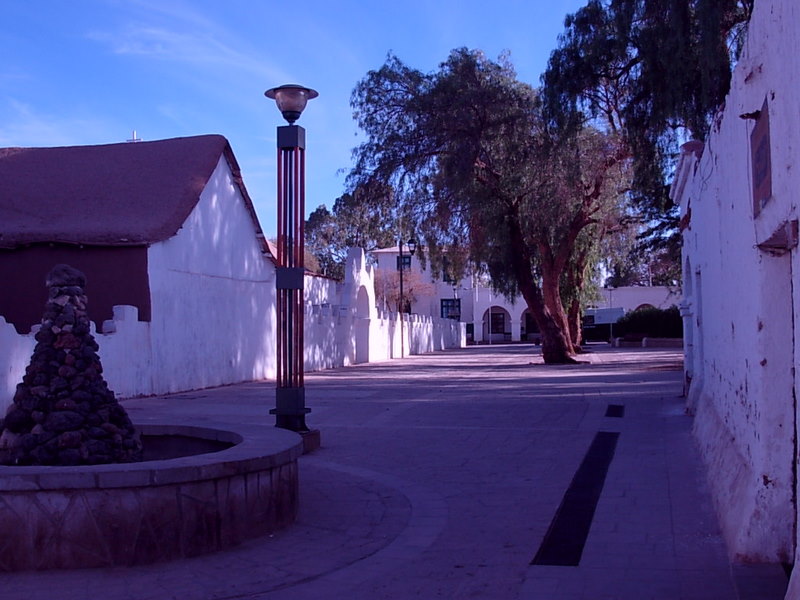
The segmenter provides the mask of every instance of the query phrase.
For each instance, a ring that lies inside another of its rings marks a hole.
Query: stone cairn
[[[22,382],[17,387],[13,402],[0,424],[0,463],[11,465],[81,465],[138,461],[142,459],[141,442],[126,412],[109,389],[102,375],[102,367],[97,353],[98,345],[91,333],[86,307],[85,276],[79,271],[67,265],[58,265],[46,276],[49,295],[40,329],[35,336],[37,343]]]

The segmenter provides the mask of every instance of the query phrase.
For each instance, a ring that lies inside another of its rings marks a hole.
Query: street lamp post
[[[408,247],[411,258],[415,254],[416,246],[416,241],[412,236],[407,242],[403,242],[402,236],[399,241],[399,258],[398,260],[400,296],[399,309],[401,344],[401,358],[404,357],[404,281],[403,247],[405,243]]]
[[[305,129],[295,124],[309,100],[318,96],[317,91],[298,85],[283,85],[266,91],[265,95],[275,101],[288,125],[277,127],[277,228],[276,284],[277,306],[277,380],[275,408],[270,411],[276,418],[276,426],[303,434],[307,452],[319,445],[318,431],[314,437],[306,424],[305,417],[311,410],[305,407],[303,318],[304,314],[304,237],[305,171]]]

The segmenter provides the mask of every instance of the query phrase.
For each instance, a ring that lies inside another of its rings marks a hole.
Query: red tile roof
[[[90,245],[145,245],[164,240],[175,235],[198,201],[221,156],[225,156],[253,219],[258,237],[264,240],[252,203],[243,183],[238,165],[227,140],[218,134],[146,142],[47,148],[0,148],[0,248],[12,248],[27,244],[51,242]]]

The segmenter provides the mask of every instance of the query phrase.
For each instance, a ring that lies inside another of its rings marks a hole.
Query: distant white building
[[[471,274],[456,282],[447,282],[434,276],[428,263],[424,269],[417,255],[412,257],[408,249],[404,247],[403,256],[406,270],[417,273],[426,284],[424,294],[418,294],[411,307],[413,313],[456,319],[466,323],[468,340],[478,343],[488,343],[530,341],[538,342],[540,338],[538,328],[523,298],[519,296],[510,302],[504,296],[494,293],[479,276]],[[626,312],[644,307],[666,308],[678,304],[680,297],[677,288],[655,287],[625,287],[601,290],[601,298],[593,308],[616,308],[620,311],[613,311],[617,318]],[[388,272],[396,272],[399,268],[399,248],[396,246],[372,251],[378,269]]]
[[[609,309],[614,308],[621,309],[625,313],[644,308],[651,308],[666,309],[679,304],[681,299],[681,291],[678,287],[658,286],[626,286],[617,288],[607,287],[599,289],[599,299],[591,305],[591,309]]]
[[[482,286],[476,276],[470,275],[456,282],[435,278],[428,263],[424,269],[417,255],[412,257],[408,248],[404,248],[403,256],[406,269],[419,275],[426,285],[424,293],[418,294],[411,307],[412,313],[453,319],[466,323],[468,340],[480,343],[516,341],[534,339],[539,332],[528,315],[527,306],[521,297],[510,303],[501,295],[494,294],[489,288]],[[398,246],[372,251],[377,268],[385,272],[397,272],[399,268],[399,248]]]

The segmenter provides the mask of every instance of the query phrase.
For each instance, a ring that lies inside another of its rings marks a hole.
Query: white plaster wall
[[[364,318],[373,318],[377,316],[376,300],[373,267],[367,263],[364,251],[360,248],[349,248],[345,266],[345,278],[341,288],[340,305],[348,314]]]
[[[227,168],[221,163],[202,199],[180,232],[167,243],[151,248],[150,261],[153,321],[140,323],[135,306],[115,306],[113,318],[103,323],[102,332],[94,332],[108,385],[120,398],[182,391],[250,380],[275,378],[274,266],[261,255],[248,214],[240,215],[238,191],[231,189]],[[346,281],[339,283],[325,278],[307,277],[306,312],[304,322],[306,371],[311,371],[391,359],[401,356],[399,316],[395,313],[379,313],[375,305],[374,271],[359,248],[350,250]],[[403,352],[404,356],[466,345],[465,324],[428,316],[405,316]],[[0,317],[0,411],[12,401],[15,385],[21,381],[35,344],[33,335],[20,335]]]
[[[485,341],[500,342],[504,341],[504,334],[488,334],[488,311],[491,307],[493,312],[504,310],[510,320],[510,327],[506,329],[512,333],[512,341],[520,341],[521,331],[522,315],[528,307],[521,296],[510,302],[503,296],[494,293],[488,288],[481,286],[476,286],[472,293],[474,331],[475,341]],[[484,324],[485,319],[487,324]]]
[[[17,334],[15,327],[0,316],[0,415],[4,415],[7,408],[12,402],[17,384],[21,382],[36,344],[33,333],[23,335]]]
[[[222,157],[198,203],[177,235],[150,248],[148,254],[152,309],[151,335],[153,380],[158,382],[158,393],[214,386],[228,383],[273,377],[275,373],[275,266],[262,254],[255,227],[238,187],[234,183],[226,160]]]
[[[92,332],[99,346],[98,352],[103,366],[104,376],[111,390],[121,397],[127,397],[160,393],[162,386],[158,380],[159,370],[153,368],[153,349],[151,335],[151,323],[138,321],[138,309],[133,306],[113,306],[113,319],[102,323],[102,332],[95,331],[93,321],[91,324]]]
[[[425,315],[405,315],[402,329],[398,313],[379,311],[376,306],[373,267],[367,263],[363,250],[359,248],[350,248],[345,268],[345,280],[337,286],[338,295],[328,296],[329,303],[315,306],[307,303],[304,324],[306,371],[313,371],[365,362],[379,362],[399,357],[466,345],[465,325],[456,321]],[[401,328],[403,341],[401,348]]]
[[[404,356],[420,354],[451,348],[466,347],[466,333],[465,324],[451,320],[419,315],[406,316],[403,329],[405,342],[401,351],[398,313],[389,313],[370,319],[365,319],[344,315],[336,316],[322,313],[306,319],[304,328],[305,342],[305,371],[315,371],[352,365],[361,362],[381,362]],[[359,360],[359,339],[369,345],[363,350],[367,354]]]
[[[341,294],[341,283],[335,280],[325,276],[307,273],[304,279],[304,296],[305,304],[315,307],[320,307],[335,304],[338,300]]]
[[[130,306],[114,306],[113,319],[105,322],[105,334],[96,332],[94,322],[90,322],[91,331],[99,345],[99,354],[104,371],[104,376],[111,390],[121,397],[152,394],[158,389],[157,382],[153,381],[151,365],[150,324],[138,321],[138,308]],[[18,335],[13,326],[0,317],[0,414],[4,414],[12,401],[17,384],[21,383],[25,370],[29,363],[36,343],[34,336],[40,326],[35,326],[30,334]]]
[[[656,308],[667,309],[674,305],[678,305],[681,299],[681,293],[679,289],[665,286],[625,286],[616,288],[600,288],[600,300],[594,305],[598,308],[622,308],[626,312],[632,311],[643,305],[648,304]]]
[[[683,215],[691,220],[684,234],[684,261],[692,271],[684,274],[685,299],[683,309],[690,337],[688,406],[696,412],[695,432],[708,467],[711,487],[732,556],[757,561],[792,561],[794,550],[794,505],[795,383],[792,372],[795,362],[797,333],[791,326],[796,321],[798,278],[797,250],[783,256],[773,256],[755,248],[784,220],[797,218],[796,196],[800,181],[796,173],[800,112],[797,59],[800,10],[792,0],[760,0],[755,7],[745,54],[736,68],[725,107],[699,161],[692,155],[684,156],[676,181]],[[749,136],[754,122],[739,116],[760,109],[766,96],[770,103],[773,198],[757,220],[753,218]]]

